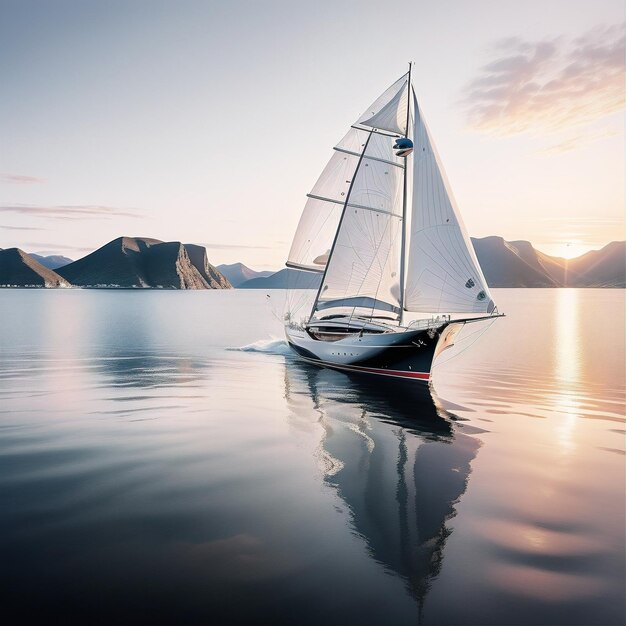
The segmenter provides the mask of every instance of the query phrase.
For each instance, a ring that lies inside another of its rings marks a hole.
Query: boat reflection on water
[[[442,566],[445,544],[452,531],[448,522],[456,514],[455,506],[466,489],[472,462],[481,443],[429,389],[404,382],[348,374],[288,360],[285,369],[285,392],[294,422],[300,427],[316,414],[321,431],[319,459],[325,483],[334,489],[347,506],[354,530],[363,538],[373,559],[402,578],[421,609],[433,579],[438,575]]]

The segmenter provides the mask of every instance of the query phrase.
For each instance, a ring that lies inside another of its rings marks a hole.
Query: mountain
[[[548,273],[537,252],[530,243],[525,241],[507,242],[502,237],[491,236],[483,238],[472,238],[474,249],[488,284],[491,287],[554,287],[559,286],[558,281]]]
[[[598,250],[591,251],[579,257],[568,260],[562,259],[566,278],[566,286],[578,287],[626,287],[626,242],[615,241]]]
[[[612,242],[600,250],[592,251],[574,259],[565,259],[547,255],[537,250],[527,241],[517,241],[507,242],[502,237],[471,238],[475,251],[488,283],[490,287],[626,287],[626,242]]]
[[[58,287],[70,287],[69,283],[63,278],[55,272],[47,268],[22,250],[17,248],[12,248],[4,250],[0,250],[0,286],[37,287],[45,287],[49,288]]]
[[[155,239],[143,238],[121,237],[116,239],[81,259],[59,269],[59,274],[75,285],[93,287],[125,287],[183,289],[227,288],[227,282],[221,281],[218,273],[211,279],[210,274],[217,271],[207,263],[205,267],[201,253],[194,249],[192,253],[198,264],[199,268],[192,262],[185,246],[179,242],[164,242]],[[204,277],[203,272],[209,277],[209,281]]]
[[[488,283],[492,287],[559,287],[559,281],[549,273],[547,267],[557,273],[558,264],[552,262],[551,258],[535,250],[531,244],[525,241],[507,242],[501,237],[491,236],[472,240],[478,258]],[[322,277],[318,274],[290,269],[284,269],[265,278],[256,277],[234,286],[247,289],[318,288]]]
[[[33,253],[29,253],[29,256],[37,261],[46,268],[54,270],[69,264],[73,262],[73,260],[64,256],[58,255],[50,255],[46,256]]]
[[[497,236],[471,239],[489,287],[530,287],[534,288],[553,287],[626,287],[626,242],[612,242],[600,250],[591,252],[571,260],[550,256],[535,249],[530,242],[521,240],[508,242]],[[256,277],[240,283],[234,286],[249,289],[318,288],[321,275],[289,269],[284,269],[266,277]]]
[[[257,271],[253,270],[241,263],[235,263],[233,264],[226,264],[218,265],[217,268],[222,275],[226,277],[233,287],[239,287],[246,281],[258,278],[265,278],[270,276],[275,273],[271,271]]]
[[[266,277],[257,277],[240,284],[238,288],[249,289],[284,289],[288,288],[297,289],[316,289],[320,286],[321,276],[319,273],[307,272],[286,268]]]
[[[211,289],[224,289],[231,288],[232,285],[226,276],[209,263],[205,246],[193,244],[184,244],[192,264],[199,272]]]
[[[241,263],[215,266],[209,263],[205,246],[145,238],[119,237],[76,262],[61,256],[30,255],[16,248],[0,251],[0,285],[56,287],[73,285],[93,287],[192,289],[224,289],[232,286],[249,289],[319,288],[321,274],[284,269],[274,273],[269,271],[257,272]],[[626,287],[626,242],[613,242],[600,249],[570,260],[551,256],[536,250],[529,241],[506,241],[502,237],[491,236],[482,238],[472,238],[474,249],[490,287]]]

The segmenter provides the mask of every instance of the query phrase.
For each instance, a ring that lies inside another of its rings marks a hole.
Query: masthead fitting
[[[406,157],[413,152],[414,146],[412,141],[406,137],[402,137],[397,139],[393,146],[394,151],[397,157]]]

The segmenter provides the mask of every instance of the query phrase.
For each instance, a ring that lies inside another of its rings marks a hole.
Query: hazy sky
[[[415,60],[415,88],[467,226],[472,236],[500,235],[508,239],[527,239],[548,253],[572,256],[624,236],[624,5],[622,0],[564,0],[310,1],[0,0],[0,245],[78,257],[122,234],[206,244],[212,263],[242,261],[255,268],[278,268],[283,264],[306,197],[336,143],[365,108]]]

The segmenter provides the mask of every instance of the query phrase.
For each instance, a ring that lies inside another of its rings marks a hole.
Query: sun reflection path
[[[556,412],[562,415],[556,425],[557,440],[563,452],[572,452],[575,448],[574,431],[581,408],[579,397],[581,373],[581,339],[579,315],[579,292],[575,289],[559,289],[556,293],[557,300],[554,325],[555,330],[554,363],[554,376],[558,389],[554,395],[554,400]]]

